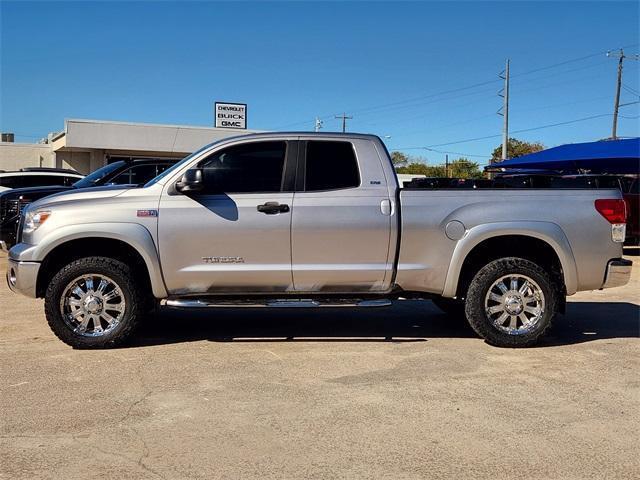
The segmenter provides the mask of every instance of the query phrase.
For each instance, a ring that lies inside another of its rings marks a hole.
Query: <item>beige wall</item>
[[[65,151],[58,151],[56,154],[56,167],[59,168],[73,169],[82,174],[87,174],[93,171],[91,163],[91,152]]]
[[[55,156],[50,145],[46,144],[28,144],[4,142],[0,142],[0,170],[4,170],[9,171],[27,167],[55,167]]]

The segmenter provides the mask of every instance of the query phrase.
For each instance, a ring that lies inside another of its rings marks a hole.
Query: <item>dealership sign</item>
[[[215,127],[239,129],[246,129],[247,109],[247,105],[245,104],[215,102]]]

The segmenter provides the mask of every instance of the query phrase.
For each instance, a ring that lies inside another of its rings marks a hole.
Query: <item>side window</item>
[[[80,180],[80,178],[74,177],[64,177],[64,186],[69,186],[73,185],[76,181]]]
[[[5,177],[0,177],[0,186],[8,188],[18,188],[22,186],[18,182],[21,178],[17,176],[3,176]]]
[[[203,194],[231,193],[263,193],[280,192],[282,188],[283,175],[287,143],[283,141],[270,141],[266,142],[256,142],[230,147],[215,153],[200,162],[199,167],[203,169],[204,187]]]
[[[24,175],[22,185],[25,187],[49,186],[53,186],[62,185],[63,176],[48,175]]]
[[[138,164],[122,172],[106,183],[121,185],[129,184],[138,185],[145,183],[156,176],[158,171],[158,166],[155,164]]]
[[[360,186],[360,178],[358,166],[353,146],[350,142],[334,141],[310,141],[307,143],[305,173],[305,191],[317,191],[352,188]]]

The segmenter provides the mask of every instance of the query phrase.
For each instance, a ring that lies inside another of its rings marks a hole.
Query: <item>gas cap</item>
[[[447,223],[445,229],[445,233],[448,238],[452,240],[459,240],[464,236],[466,229],[463,223],[456,220],[454,220]]]

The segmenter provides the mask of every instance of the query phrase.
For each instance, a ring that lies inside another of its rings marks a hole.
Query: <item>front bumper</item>
[[[7,262],[7,268],[6,277],[9,288],[13,291],[29,297],[36,298],[36,288],[38,272],[41,265],[39,262],[19,261],[9,258]]]
[[[624,259],[615,259],[609,261],[607,267],[605,275],[605,280],[602,288],[610,288],[624,286],[629,282],[631,275],[632,261]]]

